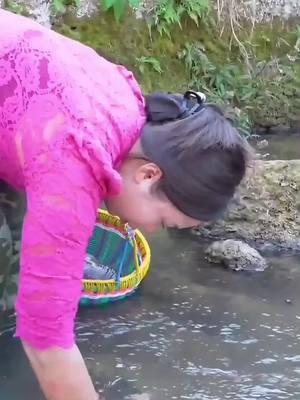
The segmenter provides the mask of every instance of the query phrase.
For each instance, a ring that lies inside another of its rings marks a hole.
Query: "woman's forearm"
[[[41,351],[33,348],[27,343],[23,341],[23,346],[47,400],[97,400],[98,398],[85,364],[79,350],[75,344],[70,350],[57,347]]]

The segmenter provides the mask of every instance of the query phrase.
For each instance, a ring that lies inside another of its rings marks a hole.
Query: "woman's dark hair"
[[[251,149],[247,142],[216,105],[205,103],[198,93],[188,92],[184,95],[163,93],[154,93],[146,97],[147,122],[142,130],[141,141],[143,150],[146,157],[157,164],[163,172],[163,176],[159,184],[159,189],[163,191],[169,200],[184,214],[200,221],[210,221],[219,218],[226,209],[237,187],[243,179],[251,153]]]

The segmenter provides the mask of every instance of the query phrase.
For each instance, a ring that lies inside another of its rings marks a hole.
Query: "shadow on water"
[[[106,400],[124,399],[131,395],[140,393],[149,394],[135,398],[156,400],[185,399],[218,400],[232,399],[243,400],[258,399],[267,400],[300,399],[300,298],[299,294],[300,280],[299,258],[294,255],[270,258],[271,267],[263,273],[250,274],[234,273],[210,265],[204,261],[201,245],[187,233],[161,232],[150,239],[153,252],[152,270],[138,294],[128,300],[103,309],[82,309],[79,314],[77,325],[78,342],[98,389],[105,386]],[[38,400],[42,398],[18,342],[8,333],[0,337],[0,400]]]

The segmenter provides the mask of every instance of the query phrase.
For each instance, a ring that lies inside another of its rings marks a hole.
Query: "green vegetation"
[[[120,21],[121,17],[125,14],[126,9],[128,5],[133,8],[135,8],[139,6],[140,2],[140,0],[102,0],[102,5],[104,10],[107,11],[111,9],[113,9],[114,14],[116,21]]]
[[[68,12],[64,19],[65,24],[53,27],[59,31],[89,45],[101,54],[114,62],[124,64],[135,72],[145,92],[156,90],[182,91],[188,88],[203,90],[208,96],[209,100],[223,104],[226,111],[239,125],[245,133],[253,126],[296,125],[300,126],[300,47],[300,26],[284,26],[281,21],[258,25],[250,19],[246,19],[239,15],[238,7],[229,9],[227,13],[213,7],[212,0],[157,0],[144,13],[144,19],[138,21],[131,11],[141,6],[142,0],[99,0],[102,8],[105,12],[92,19],[79,21]],[[55,10],[61,13],[70,6],[78,6],[81,0],[51,0]],[[235,0],[224,0],[223,6],[232,5]],[[12,0],[8,0],[9,8],[14,9]],[[17,5],[14,12],[23,12]]]
[[[264,125],[285,124],[287,119],[293,117],[293,111],[297,119],[298,110],[294,110],[293,99],[297,97],[300,82],[299,57],[299,50],[295,47],[282,57],[272,57],[266,60],[259,60],[254,53],[248,61],[251,68],[248,70],[242,62],[234,62],[226,59],[222,64],[209,58],[204,46],[199,43],[186,44],[184,49],[179,53],[179,57],[184,61],[190,75],[191,86],[199,90],[204,90],[212,101],[229,105],[244,131],[254,124]]]
[[[112,10],[114,14],[116,22],[120,20],[125,14],[128,7],[135,8],[139,6],[141,0],[99,0],[101,6],[104,11],[108,11]],[[55,12],[60,13],[64,13],[68,6],[72,6],[79,7],[81,0],[50,0],[49,3]],[[6,0],[5,4],[5,8],[15,13],[20,14],[26,14],[26,10],[20,3],[13,0]]]
[[[182,21],[185,19],[189,19],[195,23],[198,27],[200,21],[207,18],[209,14],[210,6],[209,0],[182,0],[178,1],[174,0],[162,0],[157,2],[148,17],[148,24],[151,35],[153,29],[157,30],[161,35],[166,34],[171,40],[171,34],[170,30],[173,25],[176,24],[182,29]]]
[[[138,57],[137,61],[139,65],[139,71],[143,74],[145,73],[146,69],[147,66],[151,68],[156,72],[160,74],[162,74],[163,71],[160,63],[158,59],[154,57],[148,56],[143,56],[139,58]]]
[[[103,10],[108,11],[112,10],[114,14],[117,23],[124,15],[128,6],[133,7],[138,7],[141,0],[99,0]],[[68,5],[74,5],[78,7],[80,4],[80,0],[52,0],[54,8],[58,12],[63,12]]]

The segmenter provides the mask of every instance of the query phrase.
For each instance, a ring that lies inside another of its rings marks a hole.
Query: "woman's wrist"
[[[99,400],[99,397],[95,390],[82,357],[78,349],[75,345],[70,349],[53,348],[42,351],[35,349],[26,343],[22,343],[47,400],[85,400],[89,399],[94,400]]]

